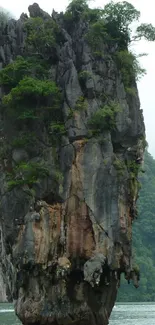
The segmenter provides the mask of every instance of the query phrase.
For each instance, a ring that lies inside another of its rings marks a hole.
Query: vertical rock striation
[[[0,178],[1,200],[0,260],[1,264],[0,271],[2,299],[6,299],[5,292],[16,301],[15,306],[17,315],[24,325],[39,324],[55,325],[59,324],[96,325],[107,325],[109,317],[115,301],[121,273],[125,273],[127,280],[133,279],[136,286],[138,276],[133,268],[131,247],[132,239],[132,223],[136,215],[136,202],[138,193],[137,168],[143,156],[143,141],[145,134],[144,124],[135,81],[131,85],[135,90],[134,95],[128,94],[122,81],[122,76],[114,59],[114,55],[117,46],[103,42],[101,49],[103,57],[98,53],[93,51],[85,36],[89,29],[89,25],[87,21],[80,19],[72,25],[71,31],[67,26],[63,14],[53,13],[51,17],[40,9],[39,5],[35,4],[29,7],[30,17],[39,17],[45,21],[55,21],[61,33],[61,39],[55,47],[54,59],[48,47],[49,78],[55,81],[62,91],[62,100],[61,109],[63,113],[63,120],[67,132],[61,138],[61,142],[55,146],[50,144],[49,135],[45,123],[37,124],[36,120],[31,127],[38,137],[29,150],[17,146],[10,149],[1,160],[1,174]],[[0,59],[1,69],[14,60],[19,55],[25,56],[26,50],[25,43],[26,33],[24,25],[29,19],[25,14],[17,21],[11,20],[7,26],[2,26],[0,30]],[[15,164],[24,160],[28,162],[41,161],[48,167],[49,174],[31,187],[31,196],[27,185],[21,187],[17,186],[10,190],[7,189],[7,175]],[[101,133],[94,132],[89,125],[98,110],[109,103],[109,98],[113,104],[117,102],[121,109],[117,110],[115,128],[103,128]],[[1,147],[6,140],[10,141],[16,131],[3,112],[1,118]],[[55,182],[55,175],[60,176],[61,181]],[[55,165],[57,161],[59,169],[59,175]],[[4,93],[4,86],[1,90],[1,98]]]

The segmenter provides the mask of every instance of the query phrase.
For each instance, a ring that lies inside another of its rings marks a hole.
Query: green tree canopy
[[[67,11],[73,14],[73,15],[77,15],[77,14],[79,15],[86,10],[88,10],[89,6],[88,8],[88,1],[86,0],[72,0],[68,6],[67,9]]]
[[[104,18],[109,22],[111,22],[117,25],[121,32],[127,31],[132,22],[139,20],[140,14],[141,13],[137,10],[135,8],[132,4],[126,1],[115,3],[112,0],[111,2],[104,6]]]
[[[132,40],[138,40],[143,38],[149,41],[155,41],[155,27],[150,24],[141,24],[137,26],[136,32],[133,36],[131,27],[132,23],[139,20],[140,16],[140,12],[130,3],[126,1],[116,3],[112,1],[105,5],[103,9],[90,9],[88,5],[89,1],[85,0],[72,0],[68,6],[65,15],[67,14],[71,21],[71,16],[75,21],[78,19],[84,18],[90,22],[96,23],[96,21],[104,23],[105,28],[108,34],[114,39],[124,41],[124,45],[128,45]]]
[[[121,35],[123,35],[128,45],[131,41],[139,39],[139,40],[143,38],[149,41],[154,41],[155,39],[155,27],[150,24],[142,24],[137,27],[135,35],[132,36],[132,32],[131,25],[134,22],[139,20],[140,16],[140,11],[139,11],[130,3],[126,1],[116,3],[112,1],[104,7],[104,12],[103,16],[105,20],[106,18],[107,23],[107,27],[112,36],[120,38]]]

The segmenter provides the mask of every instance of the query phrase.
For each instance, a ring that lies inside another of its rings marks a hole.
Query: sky
[[[139,43],[133,46],[135,53],[148,53],[148,56],[141,58],[140,61],[143,67],[147,70],[147,74],[139,81],[138,86],[140,99],[141,103],[141,107],[143,110],[146,129],[146,135],[149,146],[149,151],[155,159],[155,93],[155,42],[140,41]],[[41,8],[51,14],[53,9],[59,12],[65,10],[69,2],[68,0],[57,0],[55,3],[49,0],[6,0],[2,2],[0,1],[0,6],[4,7],[15,15],[17,19],[23,11],[26,13],[29,5],[37,2]],[[154,14],[155,12],[155,0],[127,0],[131,3],[141,12],[141,22],[150,23],[155,24]],[[110,1],[104,0],[92,0],[89,4],[93,7],[102,7]],[[116,2],[118,0],[113,0]]]

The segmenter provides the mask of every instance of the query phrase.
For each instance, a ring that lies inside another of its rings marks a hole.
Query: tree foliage
[[[29,45],[33,45],[34,47],[42,49],[43,46],[50,46],[48,47],[55,45],[55,39],[53,31],[55,24],[52,19],[50,20],[45,21],[40,17],[34,17],[36,18],[31,18],[26,21],[25,24],[27,35],[26,41]]]
[[[103,41],[107,41],[107,31],[104,20],[99,20],[91,24],[88,32],[86,36],[86,38],[88,41],[91,47],[94,51],[96,50],[100,50],[101,47],[102,49]]]
[[[88,10],[89,9],[88,5],[88,1],[86,0],[72,0],[68,6],[66,12],[70,13],[75,19],[78,15],[79,17],[83,12]]]
[[[72,28],[70,28],[81,19],[92,24],[93,23],[94,23],[101,18],[103,13],[103,9],[97,8],[93,8],[93,9],[88,6],[89,0],[72,0],[68,6],[66,11],[64,15],[64,21],[67,28],[71,33]]]
[[[36,18],[29,18],[25,23],[25,27],[27,35],[26,42],[28,52],[34,55],[38,55],[45,58],[55,58],[55,50],[56,44],[57,44],[62,41],[63,41],[63,36],[58,25],[52,18],[45,20],[43,18],[39,17],[34,17]]]
[[[106,28],[113,38],[115,38],[119,40],[124,38],[124,40],[128,43],[130,40],[130,35],[131,31],[130,27],[131,23],[138,20],[140,16],[140,12],[136,10],[134,6],[126,1],[115,3],[112,1],[104,7],[104,18],[106,21]]]
[[[139,40],[143,38],[149,41],[155,41],[155,27],[152,26],[152,24],[140,24],[137,28],[135,35],[133,35],[131,27],[132,23],[139,20],[140,16],[140,12],[130,3],[126,1],[118,2],[116,3],[112,1],[105,5],[103,9],[96,8],[94,9],[89,8],[87,0],[72,0],[67,8],[64,18],[69,20],[70,23],[74,23],[78,20],[83,19],[91,24],[92,36],[93,38],[95,31],[99,40],[99,34],[104,40],[109,38],[109,41],[117,41],[122,49],[126,48],[133,40]]]
[[[140,39],[139,40],[143,38],[149,41],[154,41],[155,39],[155,27],[152,26],[152,24],[142,24],[138,26],[135,35],[132,36],[132,32],[131,25],[134,22],[139,20],[140,16],[140,12],[130,3],[126,1],[114,3],[116,2],[112,1],[104,7],[104,19],[106,19],[107,23],[106,22],[106,27],[111,36],[115,38],[121,39],[125,41],[127,46],[132,40],[138,39]]]
[[[144,24],[142,24],[139,26],[137,28],[136,32],[137,32],[135,36],[135,40],[138,39],[138,40],[142,38],[146,38],[149,41],[155,41],[155,27],[150,24],[142,23]]]
[[[11,63],[5,66],[0,72],[0,84],[3,90],[3,95],[1,105],[1,112],[6,122],[10,121],[14,129],[7,132],[5,141],[3,140],[0,159],[11,157],[13,150],[17,148],[24,148],[29,157],[33,157],[33,148],[39,146],[34,152],[40,152],[41,144],[44,139],[42,139],[42,134],[48,134],[48,145],[51,145],[50,141],[56,145],[65,131],[64,124],[62,128],[63,121],[61,107],[61,93],[59,88],[53,80],[49,79],[49,70],[51,65],[48,61],[46,54],[47,47],[52,53],[55,42],[56,31],[54,23],[51,19],[45,23],[39,19],[32,21],[29,17],[27,24],[27,45],[25,48],[24,56],[19,56]],[[11,190],[15,187],[22,187],[26,185],[30,188],[43,178],[47,176],[48,171],[45,162],[39,163],[32,163],[24,160],[20,165],[13,163],[16,165],[8,168],[13,169],[8,176],[8,190]],[[55,132],[56,135],[51,134],[51,125],[62,126],[61,133]],[[43,43],[37,44],[41,36],[41,42],[45,40],[45,45],[43,48]],[[42,55],[45,50],[45,57]],[[52,140],[56,138],[57,142]],[[48,39],[49,44],[46,43]],[[41,132],[38,131],[40,127]],[[37,46],[41,46],[39,49]]]
[[[106,130],[114,130],[116,126],[116,117],[117,113],[121,111],[121,107],[120,107],[119,103],[115,102],[116,101],[111,101],[111,102],[98,110],[96,111],[98,112],[94,113],[88,124],[94,135],[95,134],[99,134],[105,131]]]
[[[47,70],[48,66],[45,60],[40,59],[31,57],[25,58],[21,56],[17,56],[17,57],[12,63],[8,64],[5,68],[0,71],[0,85],[3,86],[7,86],[7,89],[11,89],[13,87],[17,86],[17,85],[24,76],[34,76],[40,78],[38,79],[43,79],[47,78]]]
[[[109,22],[114,22],[122,32],[127,31],[130,25],[133,21],[135,21],[139,20],[140,14],[141,13],[137,10],[135,8],[132,4],[126,1],[114,3],[116,2],[112,1],[111,2],[104,6],[104,18]]]
[[[8,189],[11,190],[16,187],[19,186],[27,185],[31,187],[34,184],[38,183],[41,178],[44,178],[48,176],[49,174],[48,168],[43,164],[39,162],[28,162],[30,163],[25,162],[21,162],[21,163],[16,165],[11,173],[8,174]]]
[[[129,89],[135,79],[138,80],[146,73],[146,70],[141,67],[136,55],[135,55],[131,52],[127,50],[120,50],[122,51],[117,51],[115,54],[115,59],[120,72],[121,72],[123,82],[126,89]]]
[[[18,84],[16,87],[12,88],[9,94],[4,96],[2,102],[4,106],[10,114],[18,119],[33,119],[38,117],[38,109],[47,110],[48,106],[49,96],[50,98],[50,110],[55,109],[60,110],[60,92],[58,88],[54,82],[47,80],[40,80],[36,78],[28,77],[24,77]]]
[[[155,284],[155,249],[154,245],[155,239],[155,211],[154,207],[155,197],[155,161],[151,155],[147,152],[145,152],[144,167],[145,172],[140,178],[141,184],[142,186],[140,192],[138,203],[138,219],[134,222],[133,227],[133,245],[134,259],[135,263],[139,265],[140,271],[140,285],[138,289],[135,289],[132,285],[128,285],[125,280],[122,279],[122,283],[119,291],[118,300],[121,301],[155,301],[154,282]]]

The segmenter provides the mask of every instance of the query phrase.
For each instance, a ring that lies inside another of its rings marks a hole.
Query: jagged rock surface
[[[137,192],[131,193],[129,186],[129,180],[130,176],[126,165],[122,178],[114,163],[116,158],[123,162],[131,159],[135,161],[143,155],[142,138],[145,132],[142,113],[137,92],[135,96],[126,95],[120,74],[111,54],[113,50],[103,43],[104,58],[95,59],[89,46],[83,36],[88,26],[80,20],[70,34],[63,28],[62,17],[53,12],[53,19],[60,25],[65,41],[57,47],[57,62],[51,65],[50,74],[63,91],[63,112],[67,127],[68,135],[63,137],[62,144],[58,149],[61,171],[63,175],[63,186],[57,188],[53,181],[52,172],[55,168],[52,148],[42,144],[39,149],[34,145],[33,159],[40,155],[48,164],[51,170],[51,175],[39,184],[35,190],[36,195],[33,199],[24,191],[17,189],[7,192],[5,186],[5,173],[6,169],[4,161],[1,166],[0,186],[1,190],[1,260],[0,277],[2,277],[2,300],[6,299],[6,285],[10,298],[11,291],[16,302],[15,306],[17,314],[24,325],[37,324],[48,324],[107,325],[110,313],[115,302],[121,273],[125,272],[127,279],[133,276],[131,244],[132,238],[132,222],[135,216],[135,204],[137,197]],[[26,16],[22,15],[19,21],[10,21],[6,28],[0,30],[0,60],[1,68],[12,61],[16,56],[23,53],[25,36],[23,26]],[[116,130],[112,132],[106,131],[102,134],[102,139],[97,137],[88,137],[88,120],[103,104],[102,94],[106,94],[119,102],[123,110],[117,113]],[[86,94],[87,110],[75,112],[71,118],[67,119],[70,109],[74,109],[76,103],[80,96],[84,96],[78,74],[80,70],[88,72],[92,77],[86,80]],[[47,20],[49,15],[45,13],[35,4],[29,8],[31,17],[40,16]],[[28,153],[18,150],[13,152],[13,160],[20,160]],[[39,134],[43,139],[45,134]]]

